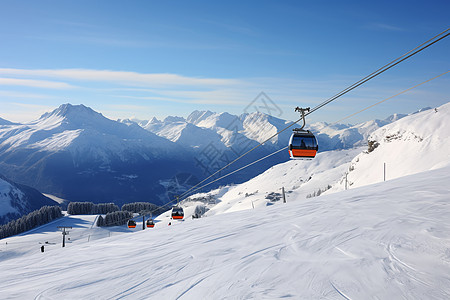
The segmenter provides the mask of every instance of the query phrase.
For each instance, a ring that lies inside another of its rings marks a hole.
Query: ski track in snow
[[[81,299],[93,298],[104,299],[205,299],[230,298],[236,299],[265,298],[269,299],[292,298],[360,299],[365,298],[392,299],[397,298],[420,299],[447,299],[450,295],[450,239],[448,217],[450,210],[448,203],[450,168],[445,168],[355,190],[244,211],[217,215],[196,220],[187,219],[169,226],[160,221],[154,230],[118,232],[109,237],[89,242],[82,238],[70,243],[63,249],[60,245],[48,246],[49,252],[39,253],[37,242],[32,251],[20,253],[15,257],[2,256],[8,251],[0,252],[1,281],[0,294],[9,299]],[[80,231],[90,230],[94,216],[85,216],[85,222],[78,222]],[[11,243],[47,235],[38,232],[14,238]],[[77,216],[63,218],[75,224]],[[431,184],[434,193],[423,193]]]

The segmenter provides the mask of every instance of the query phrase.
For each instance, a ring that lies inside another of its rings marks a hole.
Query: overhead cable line
[[[449,73],[450,71],[445,72],[440,74],[436,76],[407,89],[387,98],[377,102],[343,118],[330,124],[325,127],[329,127],[358,114],[373,107],[407,92],[422,85],[438,78]],[[205,187],[215,182],[231,175],[254,164],[259,162],[286,149],[288,148],[287,146],[258,159],[242,167],[224,175],[202,186],[198,187],[197,188],[198,184],[189,190],[192,193]],[[154,210],[150,210],[151,213],[159,209],[165,208],[167,204],[173,203],[178,200],[173,200],[162,206],[157,206]],[[130,219],[136,218],[134,217],[125,219],[125,222]],[[121,221],[110,223],[112,224],[116,224]],[[186,195],[186,191],[183,195]],[[301,120],[300,118],[297,122]],[[292,126],[293,124],[289,125]]]
[[[443,73],[425,81],[418,84],[405,90],[378,102],[363,109],[359,111],[345,117],[337,121],[326,126],[327,127],[329,127],[358,114],[364,111],[391,99],[407,92],[422,85],[440,77],[450,72],[450,71],[447,71]],[[250,163],[240,168],[222,176],[200,187],[198,187],[191,191],[191,193],[192,193],[209,185],[217,181],[233,174],[254,164],[279,152],[284,150],[288,148],[287,146],[285,147],[280,149],[264,157]]]
[[[335,95],[310,110],[310,112],[304,115],[307,115],[317,110],[335,100],[343,95],[365,83],[375,77],[379,75],[400,63],[425,49],[441,40],[450,35],[450,28],[449,28],[425,42],[394,60],[370,74]]]
[[[287,149],[289,147],[287,146],[285,147],[280,149],[263,157],[256,160],[242,167],[224,175],[206,184],[191,191],[191,193],[192,193],[209,185],[217,181],[227,177],[250,166],[263,160],[282,151]]]
[[[422,85],[438,78],[449,73],[449,70],[434,77],[413,86],[385,99],[384,99],[362,109],[328,125],[327,127],[329,127],[358,114],[373,107],[407,92]],[[287,146],[258,159],[242,167],[224,175],[218,178],[199,187],[198,188],[198,184],[190,188],[187,192],[183,193],[183,195],[187,195],[188,192],[192,193],[197,191],[217,181],[227,177],[231,175],[265,159],[282,151],[288,148]],[[163,206],[158,206],[154,209],[149,211],[151,213],[159,209],[165,208],[168,204],[173,203],[179,199],[174,200],[170,201]],[[125,223],[129,220],[137,217],[131,217],[123,220],[114,222],[109,225],[117,224],[125,222]],[[300,118],[297,122],[294,122],[286,128],[281,131],[276,134],[278,134],[301,120]],[[265,141],[266,143],[269,139]],[[260,145],[264,143],[263,141]]]
[[[350,115],[343,118],[329,125],[330,126],[334,125],[340,122],[353,116],[362,112],[375,106],[384,102],[400,95],[409,91],[422,85],[440,77],[450,72],[450,71],[446,71],[446,72],[440,74],[432,78],[427,80],[396,94],[378,102],[363,109]]]
[[[379,75],[416,54],[422,51],[432,45],[436,43],[449,35],[450,28],[449,28],[404,54],[356,82],[340,92],[311,109],[311,110],[303,115],[306,116],[310,114],[335,100]],[[302,117],[268,138],[232,161],[195,185],[181,195],[179,198],[183,198],[187,195],[194,189],[226,168],[233,164],[240,159],[261,146],[265,143],[294,125],[303,119]]]

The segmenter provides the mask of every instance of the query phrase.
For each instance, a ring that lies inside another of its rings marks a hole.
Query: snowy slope
[[[204,197],[212,196],[217,204],[213,205],[208,205],[209,210],[206,215],[209,216],[219,213],[250,209],[254,207],[263,207],[282,200],[281,189],[284,186],[286,200],[291,202],[291,199],[303,199],[316,194],[319,190],[324,191],[330,186],[339,181],[348,169],[351,161],[356,155],[362,151],[362,147],[357,149],[331,151],[319,153],[314,160],[292,160],[272,167],[263,173],[248,181],[241,184],[223,187],[208,193],[195,194],[186,201],[186,205],[189,205],[189,201]]]
[[[448,166],[450,165],[450,103],[446,104],[433,110],[427,110],[404,118],[381,128],[374,132],[369,138],[371,146],[369,150],[362,153],[353,160],[348,177],[348,180],[351,187],[361,186],[382,181],[384,178],[384,162],[386,165],[386,180],[392,179],[407,175]]]
[[[0,176],[0,225],[5,224],[11,221],[40,208],[46,205],[58,205],[58,203],[43,195],[36,190],[26,186],[18,184],[1,175]]]
[[[88,242],[86,238],[75,240],[65,248],[49,246],[49,251],[39,253],[39,244],[30,239],[39,234],[42,241],[46,240],[46,235],[61,239],[61,235],[44,230],[10,240],[11,248],[3,243],[0,253],[0,290],[2,297],[9,299],[234,299],[277,299],[281,298],[308,299],[370,299],[448,299],[450,295],[450,235],[448,196],[450,189],[450,167],[439,169],[344,192],[248,210],[175,223],[171,226],[157,226],[152,230],[137,230],[132,234],[125,234]],[[86,228],[75,228],[69,233],[75,236],[78,231],[86,233]],[[33,251],[27,252],[14,247],[20,244],[22,249],[29,247]],[[79,223],[91,224],[81,219]]]

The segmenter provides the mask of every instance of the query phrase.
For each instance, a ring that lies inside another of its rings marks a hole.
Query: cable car
[[[155,225],[154,221],[152,220],[154,219],[148,219],[146,222],[147,229],[148,228],[153,228]]]
[[[136,228],[136,221],[133,220],[129,220],[128,223],[128,228]]]
[[[184,212],[182,207],[178,206],[174,206],[172,209],[172,215],[171,213],[172,219],[183,219],[184,217]]]
[[[316,139],[314,135],[311,131],[307,130],[303,130],[306,123],[305,118],[305,112],[310,112],[310,108],[304,108],[296,107],[295,110],[296,112],[300,112],[302,118],[297,121],[303,120],[303,124],[301,128],[296,128],[294,129],[289,141],[289,146],[288,146],[290,158],[293,159],[312,159],[315,157],[318,150],[318,144]]]
[[[294,129],[289,142],[289,154],[291,159],[312,159],[315,157],[318,150],[318,144],[316,138],[312,132],[296,128]]]

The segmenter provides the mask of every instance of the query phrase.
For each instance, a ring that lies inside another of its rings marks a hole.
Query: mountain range
[[[147,120],[112,120],[84,105],[63,104],[52,112],[46,113],[37,120],[23,124],[18,124],[2,119],[0,125],[0,173],[13,181],[33,187],[42,192],[70,201],[113,202],[119,205],[137,201],[147,201],[157,204],[164,204],[193,185],[287,126],[291,122],[259,112],[236,115],[206,111],[194,111],[186,118],[170,116],[161,121],[155,118]],[[319,142],[319,151],[338,149],[347,149],[366,144],[368,135],[376,129],[402,118],[407,115],[395,115],[383,120],[368,121],[357,125],[317,123],[311,124],[309,128],[316,134]],[[208,189],[231,183],[238,183],[246,181],[274,165],[288,160],[287,152],[280,152],[248,168],[212,185]],[[243,158],[231,168],[218,174],[222,175],[245,165],[286,146],[291,132],[286,130]]]
[[[165,190],[158,182],[161,178],[169,178],[178,172],[194,168],[189,156],[178,154],[187,152],[174,143],[158,136],[136,125],[127,125],[109,119],[85,106],[65,104],[51,112],[43,115],[37,120],[26,124],[12,125],[4,125],[0,127],[0,172],[12,180],[37,188],[39,191],[72,201],[113,202],[120,204],[137,201],[148,201],[162,205],[166,201],[163,197]]]

